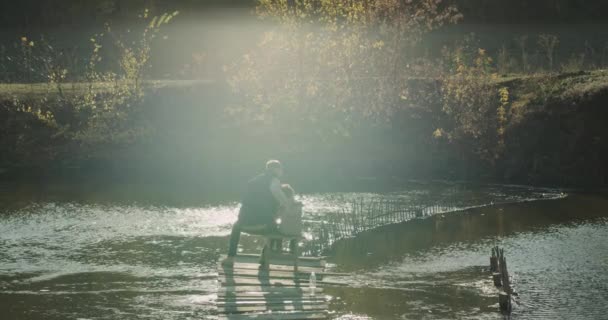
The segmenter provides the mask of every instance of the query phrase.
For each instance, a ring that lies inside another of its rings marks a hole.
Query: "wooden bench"
[[[325,270],[325,261],[320,257],[299,257],[300,270],[296,272],[292,271],[292,261],[288,259],[271,259],[268,269],[260,270],[258,266],[261,256],[253,254],[238,254],[231,265],[218,264],[218,281],[219,285],[216,303],[219,320],[237,320],[265,319],[269,320],[306,319],[328,319],[328,303],[323,286],[326,282],[322,281]],[[310,287],[310,276],[314,272],[318,280],[314,288]],[[221,255],[220,260],[226,259],[226,255]]]
[[[273,240],[283,241],[284,240],[293,241],[291,240],[300,241],[303,236],[288,235],[282,234],[277,231],[268,232],[260,226],[243,226],[241,228],[241,232],[251,235],[260,236],[264,238],[264,244],[260,258],[260,268],[267,268],[271,258],[284,258],[286,257],[293,260],[294,272],[298,271],[299,244],[297,244],[290,249],[294,249],[287,254],[283,252],[281,247],[279,252],[272,251],[270,246]]]

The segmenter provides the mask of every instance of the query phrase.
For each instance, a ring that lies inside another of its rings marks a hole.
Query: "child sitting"
[[[295,200],[295,192],[291,186],[285,183],[281,188],[288,200],[288,205],[280,208],[278,213],[277,226],[279,233],[289,237],[300,237],[302,232],[302,208],[303,206],[301,202]],[[294,252],[299,240],[293,239],[290,242],[290,252]],[[282,250],[282,241],[277,241],[273,250]]]

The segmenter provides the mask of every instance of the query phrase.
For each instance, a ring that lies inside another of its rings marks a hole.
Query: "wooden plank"
[[[277,306],[281,305],[285,306],[288,305],[292,306],[303,305],[326,305],[327,301],[324,299],[300,300],[272,300],[268,301],[262,300],[233,301],[218,301],[217,305],[219,309],[220,308],[230,307],[253,306]]]
[[[327,257],[313,257],[301,256],[298,258],[302,261],[321,261],[325,259]],[[261,256],[258,254],[250,254],[241,253],[237,254],[237,257],[254,257],[258,258]],[[224,257],[227,255],[223,255]]]
[[[265,305],[243,306],[230,306],[218,307],[218,311],[224,313],[246,313],[257,312],[280,311],[322,311],[328,309],[328,306],[325,304],[320,304],[316,305]]]
[[[224,286],[218,290],[218,295],[228,295],[232,293],[246,292],[250,293],[271,294],[276,294],[280,293],[285,294],[309,294],[309,288],[299,287],[291,287],[269,286]],[[318,293],[323,293],[323,288],[317,287],[314,291]]]
[[[336,286],[344,287],[349,285],[347,283],[341,282],[333,281],[329,279],[325,279],[321,281],[317,281],[317,286],[323,285]]]
[[[323,302],[328,300],[325,295],[316,291],[314,296],[309,294],[303,295],[286,295],[280,294],[262,295],[254,296],[256,295],[245,296],[241,295],[231,296],[218,296],[216,301],[217,303],[236,302],[245,302],[249,301],[264,302],[274,303],[282,301],[318,301]]]
[[[226,269],[259,269],[260,264],[256,261],[245,262],[243,261],[235,261],[233,265],[223,266],[222,267],[221,263],[219,268]],[[293,264],[280,264],[270,261],[269,268],[270,270],[285,271],[293,271],[294,267]],[[320,266],[312,266],[298,265],[298,272],[324,271],[324,267]]]
[[[268,279],[246,278],[239,278],[219,276],[218,279],[223,285],[232,286],[271,286],[294,287],[307,287],[309,283],[302,281],[303,282],[295,281],[288,279]]]
[[[221,320],[314,320],[327,319],[328,315],[327,312],[308,311],[310,312],[288,312],[280,313],[276,312],[272,313],[242,314],[229,315],[225,315],[219,318]]]
[[[254,313],[279,312],[290,312],[313,311],[324,311],[328,309],[328,306],[324,304],[320,304],[314,305],[262,305],[240,306],[230,306],[218,307],[217,309],[220,313],[231,314]]]
[[[282,294],[278,293],[274,294],[249,294],[248,292],[238,293],[240,294],[217,296],[217,302],[232,301],[263,301],[286,300],[298,299],[303,300],[326,300],[325,296],[321,293],[316,292],[314,296],[310,296],[309,294]]]
[[[217,302],[218,304],[227,303],[261,303],[274,304],[290,302],[296,301],[324,303],[328,301],[325,296],[321,295],[316,295],[312,296],[308,295],[300,296],[291,296],[291,297],[280,295],[271,295],[273,296],[247,297],[218,297]]]
[[[269,275],[273,277],[293,278],[295,276],[300,277],[309,278],[311,272],[304,271],[299,269],[297,272],[293,272],[293,270],[259,270],[258,268],[252,269],[226,268],[222,268],[218,270],[218,274],[226,274],[241,275],[245,276],[248,275],[252,276],[265,275]],[[332,277],[344,277],[351,275],[347,273],[341,273],[329,272],[321,271],[324,269],[318,268],[319,272],[315,272],[318,279],[325,276]]]
[[[293,266],[294,259],[288,256],[284,255],[279,256],[275,255],[270,255],[269,260],[270,265],[276,265]],[[259,264],[260,257],[259,255],[243,254],[238,254],[234,259],[234,263],[248,263]],[[325,261],[317,259],[307,259],[299,256],[298,262],[298,266],[307,267],[319,267],[323,268],[325,265]],[[220,262],[224,260],[228,256],[224,255],[220,255]]]
[[[233,270],[220,270],[219,274],[214,277],[218,279],[223,277],[230,278],[243,278],[268,279],[285,279],[294,280],[298,282],[307,282],[310,278],[310,273],[306,273],[282,271],[264,271],[249,269],[237,269]],[[315,275],[318,283],[322,284],[343,285],[339,281],[342,274],[336,276],[332,273],[326,273],[320,272]],[[328,278],[324,278],[327,274]]]
[[[220,263],[218,266],[218,270],[229,270],[240,269],[259,270],[259,263],[235,263],[231,266],[222,266]],[[270,264],[268,270],[273,271],[288,271],[293,272],[294,268],[293,266]],[[298,272],[312,273],[310,272],[320,273],[324,271],[324,267],[310,267],[298,266]]]
[[[298,303],[305,303],[309,304],[314,303],[326,303],[327,299],[323,296],[316,295],[307,297],[306,296],[294,297],[284,297],[280,296],[268,297],[252,297],[242,298],[244,297],[232,298],[228,297],[225,299],[217,299],[217,305],[234,304],[275,304]]]
[[[309,279],[299,278],[294,279],[276,278],[266,278],[244,277],[233,277],[221,275],[218,278],[222,285],[231,286],[271,286],[294,287],[309,288]],[[317,280],[316,282],[317,286],[324,285],[324,284],[329,285],[343,286],[345,284],[338,282],[332,282]]]
[[[346,273],[330,272],[322,271],[315,274],[318,274],[316,275],[331,277],[347,277],[352,275],[353,274]],[[309,272],[308,275],[310,274]],[[300,272],[299,270],[298,272]]]
[[[279,278],[290,279],[297,278],[310,279],[310,272],[301,272],[270,270],[266,270],[264,271],[256,269],[219,269],[219,275],[231,276],[242,277],[275,278]],[[325,273],[316,273],[317,280],[320,280]]]
[[[234,264],[229,266],[224,266],[218,263],[218,280],[222,286],[218,289],[216,305],[220,314],[224,314],[221,319],[239,320],[258,319],[294,319],[326,319],[328,306],[322,287],[316,287],[314,295],[310,295],[308,284],[311,271],[317,274],[317,286],[325,284],[322,279],[326,262],[320,258],[299,258],[298,263],[298,272],[294,271],[293,258],[285,255],[278,256],[274,255],[269,258],[270,265],[267,270],[259,269],[259,255],[242,254],[235,257]],[[222,260],[226,257],[222,256]]]

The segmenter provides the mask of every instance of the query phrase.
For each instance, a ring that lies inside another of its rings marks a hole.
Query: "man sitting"
[[[237,252],[241,232],[254,232],[258,234],[270,233],[276,231],[276,219],[279,208],[288,206],[288,201],[281,188],[281,183],[279,179],[283,176],[283,168],[280,162],[276,160],[271,160],[266,163],[266,168],[265,172],[255,177],[248,182],[246,192],[243,198],[239,212],[238,220],[233,227],[230,239],[228,257],[222,263],[225,265],[232,265]],[[274,242],[270,247],[277,246]]]

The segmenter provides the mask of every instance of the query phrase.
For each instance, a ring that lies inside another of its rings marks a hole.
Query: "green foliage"
[[[242,60],[226,69],[233,91],[241,97],[241,103],[234,105],[228,112],[244,123],[260,123],[284,128],[287,132],[294,131],[293,121],[300,123],[299,128],[316,132],[322,139],[334,136],[348,136],[352,127],[363,122],[386,123],[394,113],[406,106],[408,93],[407,80],[413,74],[406,61],[406,52],[420,40],[421,35],[446,23],[453,22],[460,17],[452,6],[442,6],[441,1],[429,0],[406,2],[396,0],[382,1],[377,0],[353,1],[300,0],[296,1],[274,0],[260,0],[256,11],[261,18],[278,22],[278,27],[265,33],[257,48],[244,55]]]
[[[496,101],[493,88],[493,81],[496,77],[491,68],[492,59],[488,57],[486,51],[478,48],[478,52],[472,63],[467,63],[466,59],[461,48],[457,48],[450,56],[454,66],[452,70],[449,70],[442,80],[443,104],[443,111],[454,119],[456,126],[456,133],[470,135],[475,138],[479,138],[483,134],[484,130],[485,113]]]
[[[515,39],[516,42],[519,48],[521,57],[521,71],[525,73],[529,71],[529,64],[528,60],[527,43],[528,37],[527,35],[523,35]]]
[[[566,96],[604,90],[604,83],[586,83],[583,89],[577,84],[546,80],[543,74],[520,76],[514,72],[529,74],[556,69],[558,38],[543,34],[536,43],[527,36],[518,37],[513,53],[506,44],[491,58],[475,35],[468,35],[453,48],[445,48],[443,64],[427,57],[436,53],[420,54],[421,49],[430,47],[420,41],[427,32],[460,18],[454,8],[435,0],[409,1],[388,0],[340,1],[310,0],[260,0],[256,9],[261,18],[272,21],[257,45],[225,70],[236,100],[228,110],[230,121],[216,121],[225,126],[251,135],[251,141],[268,136],[294,143],[294,149],[307,142],[314,148],[349,144],[355,151],[383,141],[376,149],[383,155],[416,152],[431,141],[442,161],[450,165],[456,152],[462,161],[483,159],[485,163],[496,166],[508,156],[513,135],[513,125],[529,122],[529,114]],[[161,29],[173,20],[177,12],[154,16],[145,10],[126,31],[110,23],[90,40],[90,56],[83,62],[66,51],[55,49],[43,39],[22,38],[16,44],[16,55],[0,54],[1,68],[8,57],[14,58],[19,81],[31,83],[45,81],[47,91],[40,97],[16,98],[0,107],[0,113],[7,111],[5,132],[18,132],[13,140],[18,154],[45,152],[50,156],[69,153],[87,156],[106,153],[108,149],[131,144],[149,135],[153,129],[143,109],[144,81],[150,76],[152,44],[161,38]],[[563,71],[572,72],[595,66],[589,61],[594,51],[586,44],[585,52],[574,56],[560,67]],[[104,9],[111,12],[114,8],[110,2]],[[410,159],[429,159],[422,155]],[[361,137],[370,139],[367,143],[360,141]],[[62,146],[51,150],[47,145]]]
[[[562,64],[561,69],[562,72],[570,73],[574,72],[578,72],[584,70],[585,58],[585,54],[583,53],[579,53],[581,54],[574,54],[570,56],[566,63]]]
[[[555,56],[555,51],[559,43],[559,39],[555,35],[539,34],[538,44],[546,58],[548,62],[548,70],[553,71],[554,62]]]
[[[513,57],[512,57],[507,49],[507,47],[503,44],[498,53],[497,62],[497,72],[502,75],[505,75],[516,72],[515,67],[517,63]]]
[[[489,57],[484,49],[478,49],[476,56],[471,60],[462,46],[453,51],[444,53],[452,62],[452,68],[442,77],[442,88],[443,110],[448,117],[451,128],[442,128],[440,132],[448,131],[448,136],[453,143],[472,145],[474,154],[493,164],[500,156],[504,148],[505,127],[507,122],[507,108],[509,104],[509,92],[507,88],[503,87],[497,90],[496,85],[497,76],[492,67],[493,59]],[[433,136],[437,137],[437,130]]]
[[[77,90],[65,91],[70,85],[67,81],[76,71],[68,69],[61,53],[54,50],[52,46],[42,41],[35,43],[24,37],[20,40],[25,64],[30,66],[32,61],[36,61],[40,71],[45,75],[47,92],[37,98],[33,93],[28,97],[22,98],[15,96],[10,103],[5,101],[5,106],[14,117],[20,117],[45,128],[49,131],[47,139],[58,143],[78,145],[81,150],[80,155],[87,155],[102,152],[104,145],[122,145],[132,143],[148,134],[152,129],[145,121],[141,121],[142,104],[144,96],[144,89],[142,85],[146,69],[150,68],[151,44],[159,36],[161,28],[172,20],[179,12],[151,17],[147,9],[138,19],[139,26],[129,30],[116,30],[107,23],[104,31],[90,38],[91,48],[90,56],[82,68],[87,86],[79,85]],[[114,70],[100,67],[100,62],[113,56],[118,56],[118,69]]]
[[[497,158],[501,155],[505,148],[505,127],[507,123],[507,109],[509,105],[510,101],[509,96],[509,91],[507,87],[501,87],[498,92],[500,97],[499,101],[499,105],[497,109],[497,113],[498,129],[497,128],[498,141],[495,156]]]
[[[139,23],[134,28],[124,31],[116,30],[106,23],[104,32],[91,37],[92,52],[87,67],[86,78],[89,84],[87,90],[67,96],[62,94],[60,96],[65,102],[74,107],[76,112],[88,115],[83,119],[83,124],[78,126],[80,130],[72,131],[72,138],[85,145],[93,146],[109,142],[127,143],[134,141],[136,136],[140,136],[150,129],[140,127],[131,122],[139,111],[144,94],[142,83],[146,69],[150,68],[151,44],[158,36],[162,26],[170,22],[179,12],[152,17],[147,9],[138,18]],[[110,56],[114,51],[118,53],[119,72],[99,70],[98,65],[104,58]],[[101,43],[111,43],[111,48],[104,47]],[[133,34],[139,35],[133,38]]]
[[[98,36],[98,38],[109,37],[113,40],[114,49],[118,51],[120,71],[122,80],[132,82],[136,89],[140,86],[146,70],[150,67],[151,48],[152,42],[160,35],[161,27],[171,22],[171,20],[179,14],[178,10],[172,13],[165,13],[160,16],[150,16],[149,10],[145,9],[143,13],[138,18],[138,24],[133,28],[127,30],[127,32],[116,32],[109,23],[106,23],[105,32]],[[91,61],[101,61],[99,54],[101,47],[99,39],[92,38],[94,49],[94,57]],[[134,38],[133,34],[139,34]]]

